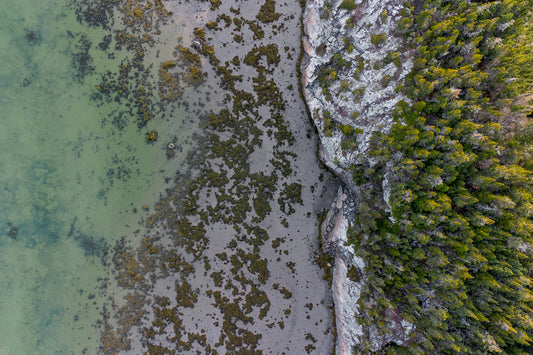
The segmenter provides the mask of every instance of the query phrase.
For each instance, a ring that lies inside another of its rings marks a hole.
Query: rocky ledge
[[[336,354],[349,354],[363,344],[376,351],[388,343],[405,344],[412,325],[390,310],[385,322],[390,331],[386,337],[373,329],[364,329],[355,318],[365,311],[358,308],[358,300],[366,279],[364,272],[365,261],[357,256],[352,245],[346,245],[348,240],[348,230],[357,210],[361,192],[354,182],[350,168],[357,163],[374,164],[368,153],[371,138],[374,131],[388,132],[393,122],[392,114],[399,100],[407,100],[396,90],[412,67],[411,52],[402,49],[402,41],[394,35],[403,5],[401,1],[362,0],[358,1],[343,1],[307,0],[304,16],[304,56],[301,69],[303,93],[320,138],[320,159],[343,180],[345,188],[340,188],[336,200],[333,204],[322,227],[325,249],[336,258],[333,273],[333,297],[335,305],[337,331]],[[384,178],[383,201],[388,202],[388,179]]]

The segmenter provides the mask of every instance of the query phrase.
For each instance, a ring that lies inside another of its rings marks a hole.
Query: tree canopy
[[[400,102],[395,113],[395,123],[389,133],[375,133],[371,153],[373,163],[354,164],[354,178],[364,192],[350,240],[367,262],[366,273],[368,279],[359,302],[363,311],[358,321],[364,325],[377,324],[386,333],[383,317],[387,309],[393,309],[415,325],[409,344],[402,348],[391,345],[383,351],[418,353],[481,353],[485,352],[528,353],[533,350],[533,222],[532,176],[533,126],[531,113],[533,76],[533,38],[531,16],[532,0],[474,1],[426,1],[423,11],[407,6],[398,25],[407,45],[414,49],[414,67],[400,89],[410,100]],[[388,185],[391,189],[389,201],[383,201],[384,190]]]

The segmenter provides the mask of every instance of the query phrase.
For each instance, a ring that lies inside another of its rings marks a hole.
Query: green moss
[[[255,212],[257,216],[258,217],[254,219],[254,222],[259,222],[263,220],[266,216],[267,214],[271,212],[271,209],[269,201],[271,199],[264,193],[260,192],[259,191],[257,195],[253,200],[253,207]]]
[[[188,48],[180,45],[175,48],[178,50],[178,54],[181,61],[186,65],[190,65],[201,66],[201,59],[199,54],[191,52],[192,51]]]
[[[319,232],[318,236],[319,248],[315,253],[315,263],[322,269],[324,273],[322,278],[327,281],[331,288],[333,274],[332,273],[332,267],[335,262],[335,258],[331,256],[323,249],[322,238],[322,225],[327,215],[327,210],[325,210],[317,215],[317,220],[319,227]]]
[[[227,261],[228,259],[227,253],[225,252],[221,252],[223,253],[214,254],[222,261]]]
[[[177,63],[175,62],[177,61],[168,61],[163,63],[162,62],[162,67],[165,69],[171,68],[175,67]]]
[[[234,56],[232,60],[231,61],[232,64],[236,66],[240,66],[240,61],[238,56]]]
[[[181,96],[183,92],[183,88],[180,84],[179,75],[177,71],[171,69],[176,69],[175,61],[168,62],[162,63],[159,69],[159,94],[161,101],[165,102],[166,101],[170,102],[175,101]],[[143,106],[147,105],[143,101]]]
[[[346,59],[339,53],[335,53],[333,57],[332,58],[332,63],[335,67],[337,70],[341,70],[346,67],[351,67],[351,61]]]
[[[244,303],[243,310],[245,314],[252,313],[254,307],[261,308],[259,314],[259,319],[263,319],[267,314],[270,308],[271,303],[267,296],[265,292],[259,289],[256,285],[252,285],[250,292],[246,294],[245,301],[246,299],[245,305]]]
[[[202,68],[197,66],[191,65],[189,65],[186,69],[182,75],[183,75],[183,81],[188,84],[196,87],[204,82],[204,74],[201,69]]]

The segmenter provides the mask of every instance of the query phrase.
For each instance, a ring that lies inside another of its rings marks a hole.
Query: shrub
[[[349,90],[351,82],[347,80],[342,80],[340,83],[340,92],[345,92]]]
[[[354,149],[357,145],[353,140],[349,139],[348,140],[342,141],[341,144],[341,149],[344,151],[350,150]]]
[[[387,37],[386,33],[379,33],[381,34],[376,34],[372,35],[371,39],[371,43],[376,46],[381,44],[385,42],[387,38]]]
[[[391,80],[391,76],[390,75],[386,75],[381,79],[381,83],[384,87],[388,85],[389,84]]]
[[[348,125],[344,125],[343,127],[342,125],[341,132],[346,136],[350,136],[354,134],[355,130],[352,126]]]
[[[382,22],[385,22],[388,16],[388,12],[385,10],[380,13],[380,18]]]
[[[343,0],[343,1],[340,6],[340,8],[349,11],[351,11],[357,8],[357,4],[355,4],[355,0]]]

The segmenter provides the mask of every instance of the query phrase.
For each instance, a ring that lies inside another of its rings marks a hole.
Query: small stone
[[[192,45],[195,49],[200,50],[201,50],[202,46],[200,41],[196,40],[195,39],[192,43]]]
[[[8,233],[8,236],[13,239],[16,240],[17,240],[18,234],[18,227],[14,226],[15,227],[11,227]]]

